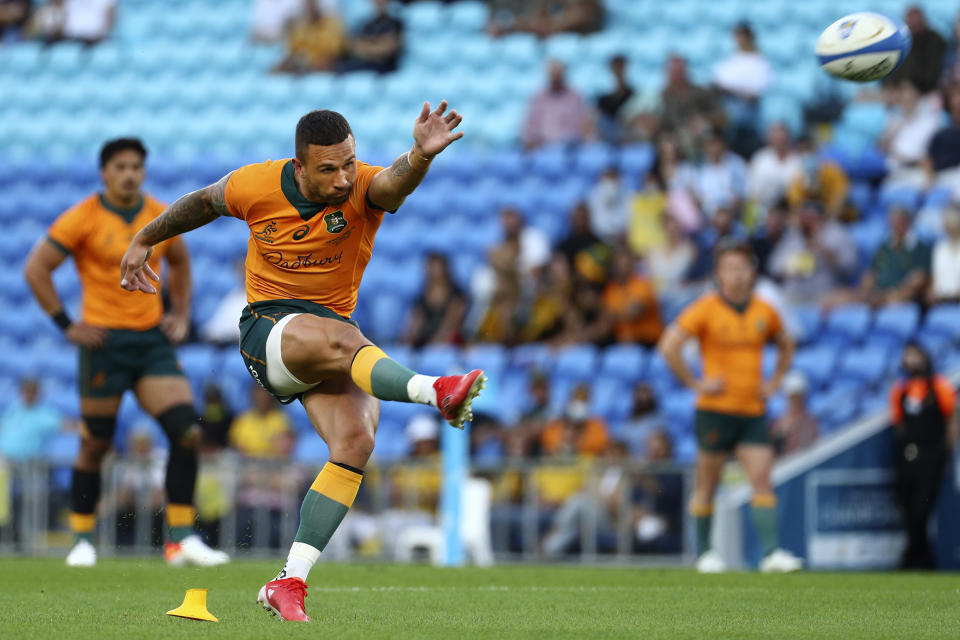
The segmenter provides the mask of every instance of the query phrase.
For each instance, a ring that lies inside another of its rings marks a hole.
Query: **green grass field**
[[[704,577],[687,570],[515,566],[489,569],[439,569],[423,566],[365,565],[319,565],[313,570],[306,611],[315,619],[311,624],[280,623],[254,603],[258,587],[276,571],[279,563],[241,561],[213,570],[167,568],[160,560],[106,559],[96,569],[67,569],[60,559],[0,558],[0,638],[32,638],[145,640],[155,638],[394,638],[594,638],[955,638],[960,636],[960,577],[956,575],[811,573],[779,576],[738,573]],[[209,609],[221,622],[197,622],[164,615],[180,604],[186,588],[207,587]]]

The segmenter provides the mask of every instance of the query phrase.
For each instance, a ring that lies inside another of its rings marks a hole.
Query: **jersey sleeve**
[[[234,217],[245,220],[254,202],[263,194],[265,179],[267,171],[267,163],[260,163],[241,167],[230,174],[225,187],[225,203],[230,214]]]
[[[90,233],[91,221],[86,207],[81,203],[65,212],[55,220],[48,230],[47,237],[49,241],[66,254],[72,254],[83,245],[85,240]]]
[[[704,331],[707,315],[705,311],[707,306],[705,299],[700,299],[692,304],[683,311],[675,322],[677,326],[691,336],[695,336],[700,337]]]
[[[359,162],[357,180],[354,186],[353,204],[357,211],[362,211],[368,215],[381,215],[385,210],[381,208],[371,200],[368,192],[370,184],[374,177],[384,168],[379,166],[372,166],[365,163]]]
[[[892,423],[896,425],[901,424],[903,419],[903,413],[901,401],[903,393],[905,392],[905,386],[902,381],[898,381],[891,389],[889,396],[889,409]]]
[[[767,337],[768,340],[774,339],[786,330],[785,326],[779,313],[772,305],[767,308],[769,308],[769,317]]]
[[[954,414],[956,410],[957,400],[957,394],[947,379],[941,376],[936,376],[933,382],[934,392],[943,415],[949,420]]]

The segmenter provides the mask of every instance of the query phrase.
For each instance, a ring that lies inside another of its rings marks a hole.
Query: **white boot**
[[[696,570],[700,573],[710,574],[723,573],[728,569],[723,559],[717,551],[711,549],[703,553],[698,559],[696,563]]]
[[[66,559],[67,566],[76,567],[92,567],[96,565],[97,559],[97,555],[95,547],[85,539],[81,539],[75,545],[69,553]]]
[[[781,549],[776,549],[763,559],[760,565],[760,571],[764,573],[783,573],[800,571],[803,567],[802,560],[793,555],[788,551]]]

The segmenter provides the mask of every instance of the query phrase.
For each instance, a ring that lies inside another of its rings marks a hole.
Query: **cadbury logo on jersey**
[[[343,252],[342,251],[336,255],[317,258],[314,258],[312,253],[305,255],[298,255],[294,257],[284,257],[283,253],[279,251],[273,251],[262,254],[265,261],[271,264],[284,269],[301,269],[342,263]]]

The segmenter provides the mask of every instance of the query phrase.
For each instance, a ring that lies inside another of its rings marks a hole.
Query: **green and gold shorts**
[[[148,376],[184,376],[183,372],[177,360],[173,346],[158,326],[144,331],[121,329],[108,329],[104,345],[98,349],[78,348],[78,380],[81,397],[101,398],[119,396],[133,387],[139,379]]]
[[[701,450],[717,452],[730,452],[738,445],[743,444],[771,445],[766,416],[745,416],[698,409],[695,415],[695,430],[698,446]]]

